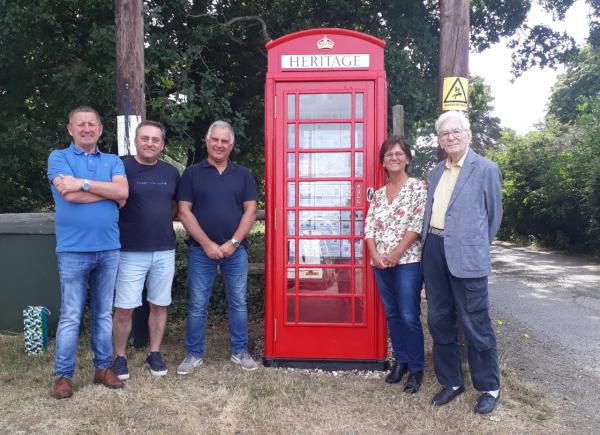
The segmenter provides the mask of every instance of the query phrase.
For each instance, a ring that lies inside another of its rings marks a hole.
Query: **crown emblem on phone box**
[[[328,38],[326,34],[321,39],[317,41],[317,47],[319,50],[326,49],[332,49],[335,45],[334,41]]]

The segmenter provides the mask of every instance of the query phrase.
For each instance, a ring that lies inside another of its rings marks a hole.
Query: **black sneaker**
[[[117,376],[119,380],[128,380],[130,376],[128,370],[127,359],[121,356],[117,356],[112,364],[112,370]]]
[[[166,366],[162,360],[160,352],[150,352],[146,360],[149,367],[152,375],[157,376],[163,376],[167,374],[168,370]]]

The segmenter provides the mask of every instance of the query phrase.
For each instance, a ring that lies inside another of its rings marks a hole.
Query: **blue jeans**
[[[231,352],[236,354],[247,350],[248,337],[247,290],[248,258],[245,246],[239,246],[230,257],[214,260],[208,257],[202,248],[197,246],[190,246],[188,260],[188,312],[185,341],[185,347],[188,355],[202,357],[205,349],[205,331],[208,307],[218,266],[224,281],[228,307]]]
[[[119,261],[119,250],[109,250],[94,252],[73,252],[57,253],[58,265],[61,288],[61,305],[56,337],[55,378],[63,377],[72,378],[75,367],[81,320],[84,313],[84,309],[88,287],[90,291],[91,329],[91,345],[94,355],[93,364],[97,371],[110,366],[112,362],[112,311],[115,283]]]
[[[423,330],[420,318],[421,311],[420,304],[423,279],[419,262],[418,263],[401,264],[385,269],[374,269],[379,291],[385,310],[393,349],[398,363],[406,363],[411,372],[423,371],[424,367],[424,341]]]

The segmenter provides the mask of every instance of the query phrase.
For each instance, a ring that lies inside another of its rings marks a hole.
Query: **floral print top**
[[[406,231],[421,233],[427,192],[426,182],[409,177],[392,202],[388,204],[385,186],[375,192],[366,217],[365,226],[365,239],[375,239],[377,250],[381,255],[386,255],[394,249],[404,236]],[[419,262],[421,258],[422,243],[419,239],[409,247],[400,258],[398,264],[403,264]]]

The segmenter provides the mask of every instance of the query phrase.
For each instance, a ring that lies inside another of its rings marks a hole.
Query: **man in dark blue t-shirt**
[[[135,138],[136,155],[125,159],[124,164],[130,188],[128,201],[120,211],[119,223],[121,247],[121,253],[115,291],[113,333],[116,355],[113,365],[113,370],[121,380],[129,379],[129,374],[126,356],[127,341],[132,327],[132,313],[135,308],[142,305],[142,291],[146,282],[150,312],[149,318],[150,350],[147,360],[151,373],[156,376],[167,375],[167,369],[159,352],[167,320],[167,308],[171,302],[171,291],[175,268],[175,236],[173,228],[173,219],[176,208],[175,197],[179,180],[179,173],[175,167],[157,158],[164,149],[165,137],[164,127],[159,123],[151,121],[144,121],[137,126]]]
[[[186,169],[182,177],[177,194],[179,217],[189,234],[188,281],[189,293],[188,312],[185,341],[186,357],[177,369],[178,374],[189,374],[203,362],[205,330],[208,306],[218,265],[220,267],[227,294],[232,361],[246,370],[255,370],[258,366],[247,350],[248,338],[247,289],[248,258],[246,237],[255,222],[258,196],[254,181],[248,169],[228,160],[234,144],[234,133],[232,127],[224,121],[216,121],[209,128],[205,139],[208,155],[207,159]]]

